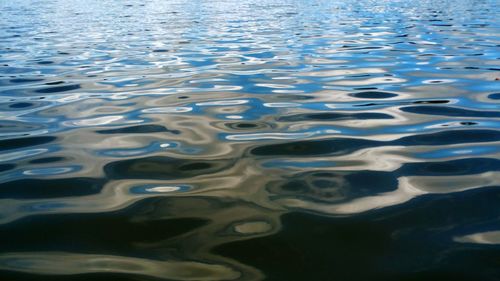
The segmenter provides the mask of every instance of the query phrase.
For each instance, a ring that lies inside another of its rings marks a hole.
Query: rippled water
[[[498,0],[397,1],[216,0],[212,1],[2,0],[0,10],[0,280],[500,280],[500,8]]]

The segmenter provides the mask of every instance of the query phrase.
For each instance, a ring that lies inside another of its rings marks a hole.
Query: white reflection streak
[[[43,148],[39,149],[32,149],[20,151],[16,151],[8,153],[0,154],[0,162],[4,162],[8,161],[17,160],[28,157],[30,157],[48,152],[50,150]]]
[[[228,140],[238,141],[257,140],[275,139],[282,140],[287,140],[302,139],[310,137],[317,135],[330,134],[337,134],[341,131],[330,129],[325,130],[320,130],[307,132],[297,133],[266,133],[244,134],[239,134],[229,135],[225,137]]]
[[[239,141],[252,140],[275,139],[297,139],[309,137],[313,136],[316,133],[312,132],[307,132],[305,133],[264,133],[248,134],[230,135],[225,138],[228,140],[235,140]]]
[[[287,198],[275,201],[282,205],[293,208],[300,208],[330,215],[352,215],[405,203],[416,197],[427,194],[451,193],[464,191],[487,186],[492,186],[500,184],[500,172],[488,172],[482,174],[446,177],[442,176],[432,176],[426,177],[422,176],[408,177],[400,177],[398,187],[395,191],[387,192],[372,196],[357,198],[345,203],[331,204],[309,201],[293,198]]]
[[[455,242],[464,243],[485,244],[495,245],[500,244],[500,231],[484,231],[486,232],[481,232],[462,236],[456,237],[453,239]]]
[[[197,106],[221,106],[234,105],[238,105],[245,104],[249,102],[248,100],[219,100],[221,101],[206,102],[196,103]]]
[[[105,125],[110,124],[123,119],[123,116],[115,115],[111,115],[113,116],[105,116],[93,118],[74,121],[70,121],[64,122],[65,125],[72,126],[80,127],[87,126],[94,126]]]
[[[302,105],[299,103],[294,103],[280,102],[276,102],[274,103],[264,103],[263,106],[272,108],[276,108],[285,107],[285,108],[290,107],[298,107]]]
[[[62,275],[70,275],[92,273],[118,273],[133,274],[153,277],[162,279],[183,280],[232,280],[238,278],[241,274],[233,269],[223,265],[211,264],[206,264],[198,262],[180,261],[162,261],[122,256],[102,255],[84,254],[61,252],[24,252],[20,253],[8,253],[0,254],[0,269],[14,271],[39,274]]]
[[[181,113],[188,112],[192,111],[192,107],[155,107],[157,108],[153,108],[143,109],[142,112],[145,113]]]
[[[158,192],[162,193],[167,192],[172,192],[180,190],[181,188],[177,186],[159,186],[155,187],[147,188],[146,191],[151,192]]]
[[[342,76],[349,75],[370,74],[380,73],[384,73],[387,71],[381,68],[352,68],[350,69],[329,70],[319,71],[313,71],[303,74],[303,76],[324,77]]]

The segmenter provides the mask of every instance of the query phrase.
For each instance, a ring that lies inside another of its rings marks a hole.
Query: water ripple
[[[0,9],[8,16],[0,17],[0,237],[0,280],[104,280],[333,280],[497,280],[500,208],[500,129],[499,6],[495,0],[379,1],[230,0],[204,1],[108,1],[0,0]]]

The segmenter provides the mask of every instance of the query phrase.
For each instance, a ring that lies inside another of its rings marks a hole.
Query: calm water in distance
[[[391,280],[500,280],[500,1],[496,0],[343,0],[335,1],[309,0],[124,0],[1,0],[0,5],[0,247],[0,281],[81,280],[159,281],[164,280],[335,280],[340,281]]]

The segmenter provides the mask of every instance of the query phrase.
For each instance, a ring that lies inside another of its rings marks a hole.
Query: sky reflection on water
[[[230,1],[105,1],[7,0],[0,2],[0,114],[0,240],[0,279],[18,280],[497,280],[500,236],[499,209],[500,157],[500,26],[497,0],[433,1],[301,1]]]

